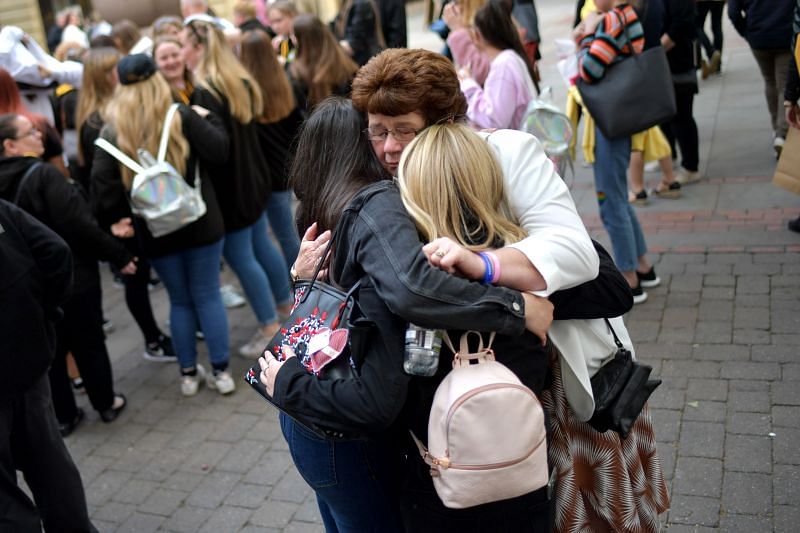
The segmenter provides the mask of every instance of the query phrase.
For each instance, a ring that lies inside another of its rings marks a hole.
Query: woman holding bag
[[[631,140],[629,136],[609,140],[596,125],[595,161],[594,166],[596,192],[602,221],[610,237],[617,265],[629,284],[634,296],[634,303],[643,303],[647,298],[647,293],[642,290],[642,280],[654,274],[652,266],[646,258],[647,246],[635,211],[628,202],[627,183],[627,170],[631,152]],[[644,43],[643,29],[633,8],[626,3],[618,0],[596,0],[596,6],[602,13],[591,13],[576,27],[574,35],[580,47],[579,58],[580,77],[588,84],[599,82],[605,74],[607,69],[617,58],[641,53]]]

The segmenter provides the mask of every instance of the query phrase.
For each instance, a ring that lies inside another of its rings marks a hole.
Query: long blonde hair
[[[242,124],[248,124],[259,115],[263,105],[263,101],[260,87],[239,61],[225,40],[224,33],[212,24],[195,19],[186,26],[188,36],[195,46],[203,46],[203,54],[196,71],[198,82],[210,91],[219,100],[226,99],[232,115]]]
[[[403,203],[424,238],[431,241],[439,237],[450,237],[469,249],[478,250],[497,246],[499,242],[510,244],[525,237],[524,231],[514,222],[505,200],[502,170],[490,146],[466,126],[459,124],[432,125],[418,135],[404,151],[399,164],[398,183]]]
[[[114,84],[110,78],[109,74],[117,65],[122,56],[117,49],[109,47],[90,49],[83,63],[83,71],[81,88],[78,94],[78,101],[75,118],[75,122],[79,134],[91,114],[98,111],[102,120],[104,113],[104,108],[110,100],[114,92]],[[78,145],[80,161],[84,160],[82,144]],[[99,128],[102,124],[94,125]]]
[[[166,113],[172,103],[170,86],[160,73],[156,72],[147,80],[127,85],[119,84],[113,96],[113,105],[109,106],[106,113],[108,124],[115,130],[117,146],[126,154],[138,161],[137,149],[143,148],[156,156]],[[187,158],[190,150],[189,144],[183,133],[181,115],[176,113],[170,127],[170,137],[166,159],[181,175],[185,175]],[[133,179],[133,172],[121,164],[123,182],[129,190]]]

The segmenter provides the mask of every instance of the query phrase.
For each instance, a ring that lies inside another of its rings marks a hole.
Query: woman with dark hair
[[[347,96],[350,91],[350,84],[359,66],[345,52],[329,29],[315,16],[305,14],[297,16],[294,20],[293,33],[296,46],[295,59],[290,64],[288,71],[294,84],[301,109],[309,112],[321,101],[330,95]]]
[[[244,66],[260,86],[264,98],[263,107],[257,119],[259,137],[261,148],[270,169],[272,185],[272,192],[266,206],[266,211],[269,223],[280,245],[287,264],[293,264],[299,251],[299,239],[292,212],[292,192],[288,185],[288,163],[291,159],[291,148],[304,118],[298,106],[290,83],[282,67],[272,46],[269,36],[261,30],[244,32],[240,46],[240,58]]]
[[[345,426],[358,429],[358,434],[321,438],[282,413],[282,429],[299,472],[315,491],[326,531],[403,531],[398,504],[408,415],[417,423],[429,415],[409,388],[412,377],[403,371],[403,356],[407,320],[453,328],[472,327],[517,336],[526,326],[541,333],[548,328],[552,308],[546,300],[498,287],[468,282],[431,267],[424,256],[418,232],[404,208],[398,191],[364,139],[365,120],[348,99],[329,98],[319,105],[303,127],[290,177],[300,200],[298,219],[302,227],[315,220],[320,230],[335,230],[329,277],[333,283],[347,290],[359,282],[358,305],[371,327],[358,377],[351,379],[320,379],[309,373],[289,349],[284,360],[260,358],[262,382],[276,404],[323,428]],[[428,289],[423,292],[405,292],[407,299],[399,306],[410,311],[404,318],[396,316],[383,300],[384,293],[398,293],[412,280]]]
[[[365,64],[368,60],[386,47],[378,8],[373,0],[343,0],[338,15],[332,24],[342,47],[353,59],[359,66]]]
[[[533,68],[528,59],[512,19],[508,3],[501,0],[490,0],[475,13],[475,27],[473,31],[473,40],[477,48],[482,51],[490,58],[491,62],[483,89],[471,75],[468,66],[462,67],[459,73],[461,89],[468,101],[467,117],[477,128],[492,128],[515,129],[519,127],[528,104],[538,91],[534,81],[535,75]]]

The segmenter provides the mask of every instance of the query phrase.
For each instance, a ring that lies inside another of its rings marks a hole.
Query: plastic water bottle
[[[426,329],[410,323],[405,336],[404,371],[410,375],[423,376],[432,376],[437,372],[442,342],[442,331]]]

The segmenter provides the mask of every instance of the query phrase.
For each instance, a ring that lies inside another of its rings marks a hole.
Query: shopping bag
[[[785,141],[772,182],[776,186],[800,195],[800,130],[793,127],[789,127]]]

